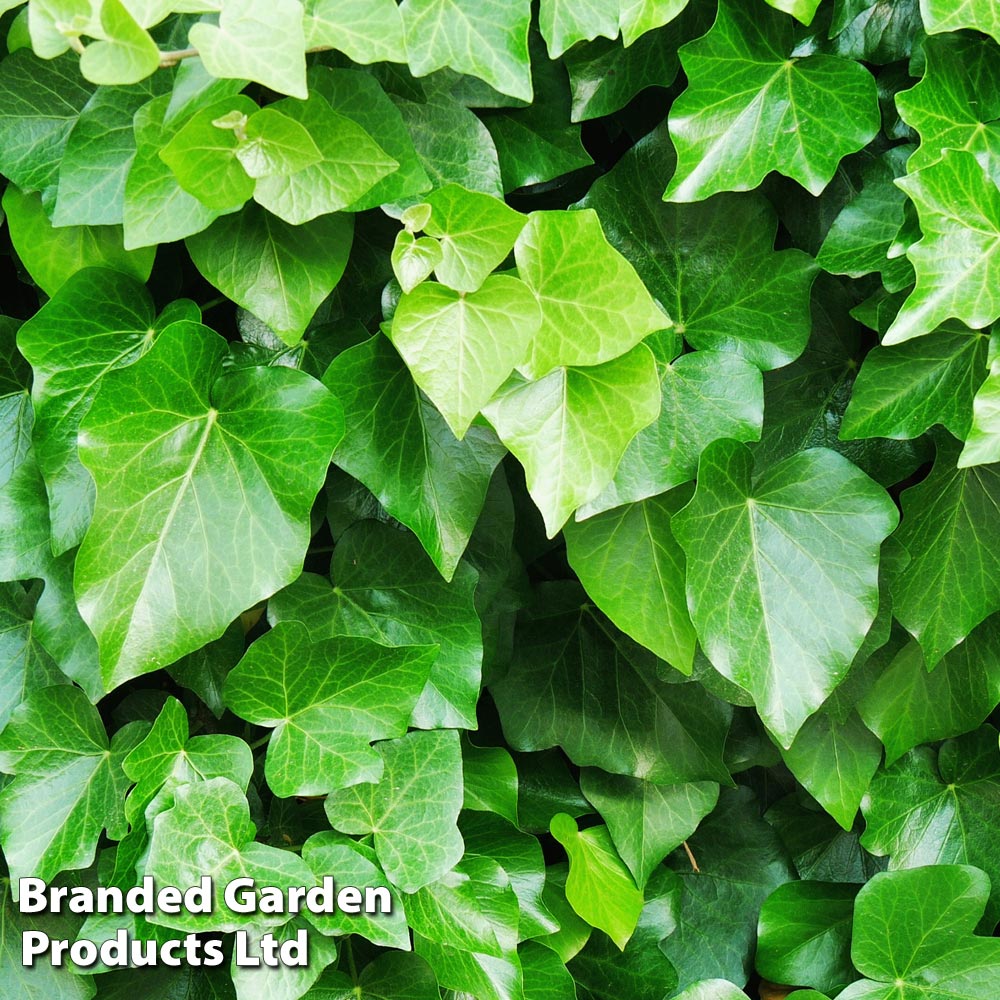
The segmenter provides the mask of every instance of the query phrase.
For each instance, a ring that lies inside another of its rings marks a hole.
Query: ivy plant
[[[124,1000],[131,997],[307,1000],[995,1000],[1000,974],[1000,388],[1000,15],[989,0],[0,0],[0,995],[11,1000]],[[193,886],[214,878],[211,912],[25,913],[22,878],[61,888]],[[318,892],[327,878],[388,896],[391,913],[241,911],[223,891],[230,880]],[[154,949],[179,936],[217,961],[123,966],[105,958],[118,935]],[[74,960],[22,962],[22,942],[40,936],[77,946]],[[306,941],[307,964],[246,964]]]

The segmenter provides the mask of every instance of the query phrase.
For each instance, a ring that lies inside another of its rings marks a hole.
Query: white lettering
[[[22,965],[29,968],[34,967],[34,958],[44,953],[49,949],[50,941],[48,935],[39,931],[25,931],[22,935]]]
[[[39,913],[45,910],[48,902],[44,880],[34,877],[19,878],[18,886],[19,898],[19,911],[23,914]]]

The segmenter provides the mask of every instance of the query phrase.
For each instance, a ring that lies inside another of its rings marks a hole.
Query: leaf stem
[[[198,49],[192,47],[183,49],[164,51],[160,51],[160,59],[159,68],[164,69],[172,68],[184,60],[192,58],[197,58],[200,54]],[[311,54],[319,52],[332,50],[333,46],[327,45],[321,45],[306,49],[304,54]]]
[[[698,865],[695,857],[687,841],[686,840],[681,843],[686,853],[694,873],[700,873],[700,869]]]
[[[160,52],[160,68],[170,68],[177,65],[181,61],[185,59],[198,57],[199,53],[194,47],[176,50]]]
[[[224,295],[220,295],[210,300],[199,307],[202,313],[206,312],[229,301],[228,297]]]
[[[257,740],[249,744],[251,751],[255,750],[265,745],[269,740],[272,734],[270,731],[269,732]]]
[[[349,934],[345,941],[345,952],[348,964],[349,973],[356,988],[358,986],[359,980],[351,942],[351,938]]]

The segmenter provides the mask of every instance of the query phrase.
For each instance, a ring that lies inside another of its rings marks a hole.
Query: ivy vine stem
[[[187,59],[199,57],[200,53],[197,48],[190,47],[182,49],[165,51],[160,52],[159,69],[168,69],[176,66],[181,62]],[[305,55],[332,50],[333,46],[327,45],[322,45],[305,49]]]

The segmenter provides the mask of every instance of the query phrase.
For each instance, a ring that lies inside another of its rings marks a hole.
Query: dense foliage
[[[1000,701],[1000,352],[989,328],[1000,316],[1000,13],[988,0],[366,0],[0,0],[0,171],[4,179],[0,360],[0,995],[11,1000],[298,1000],[643,1000],[794,996],[798,1000],[995,1000],[1000,982],[1000,751],[994,713]],[[392,917],[230,913],[26,917],[15,902],[20,877],[73,886],[194,885],[202,875],[305,887],[332,873],[343,884],[391,887]],[[172,967],[21,966],[22,930],[102,943],[122,927],[141,940],[310,935],[308,968]]]

